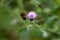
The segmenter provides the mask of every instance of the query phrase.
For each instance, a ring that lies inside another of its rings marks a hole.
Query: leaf
[[[57,17],[53,16],[50,16],[52,17],[48,17],[46,21],[46,22],[50,28],[53,28],[54,22],[55,24],[55,18]]]

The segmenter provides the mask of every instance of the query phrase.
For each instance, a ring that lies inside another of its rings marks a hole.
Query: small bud
[[[25,19],[26,21],[26,14],[24,12],[20,14],[24,21]]]

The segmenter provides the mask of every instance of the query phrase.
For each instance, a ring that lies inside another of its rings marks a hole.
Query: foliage
[[[0,40],[60,40],[60,0],[0,0]],[[33,11],[34,11],[37,15],[36,19],[35,19],[32,21],[30,21],[27,17],[27,20],[23,20],[21,16],[19,15],[24,12],[24,13],[28,14],[28,12]]]

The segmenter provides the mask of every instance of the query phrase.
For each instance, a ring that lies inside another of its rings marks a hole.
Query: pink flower
[[[28,13],[27,16],[29,19],[35,19],[36,17],[36,13],[32,11]]]

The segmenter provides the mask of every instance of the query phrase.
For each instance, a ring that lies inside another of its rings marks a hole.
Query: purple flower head
[[[28,13],[27,16],[29,19],[35,19],[36,17],[36,13],[32,11]]]

